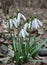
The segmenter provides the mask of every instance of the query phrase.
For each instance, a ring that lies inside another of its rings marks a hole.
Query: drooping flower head
[[[18,13],[17,18],[9,19],[10,25],[10,29],[12,29],[13,24],[17,29],[18,27],[19,26],[21,22],[21,18],[25,21],[26,21],[26,17],[23,15],[24,14]]]
[[[41,27],[42,26],[44,25],[42,23],[39,19],[35,18],[32,22],[32,27],[33,29],[37,29]]]
[[[19,37],[21,37],[26,38],[24,37],[29,36],[29,33],[23,29],[21,29],[21,31],[19,33]]]

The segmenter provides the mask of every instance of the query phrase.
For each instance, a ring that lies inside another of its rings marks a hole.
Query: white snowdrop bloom
[[[14,18],[9,20],[10,24],[10,29],[12,29],[13,25],[13,23],[16,28],[20,25],[21,20],[20,22],[21,17],[22,18],[25,20],[26,20],[25,16],[23,14],[19,13],[18,14],[17,18]]]
[[[39,26],[36,20],[36,18],[33,22],[32,20],[32,28],[37,29],[39,28]]]
[[[26,33],[28,32],[23,29],[22,28],[19,34],[19,38],[20,37],[26,38],[24,37],[29,36],[29,33]]]
[[[17,22],[17,19],[15,18],[12,19],[16,22]]]
[[[24,29],[21,29],[20,34],[19,32],[19,37],[21,37],[25,38],[25,34]]]
[[[10,24],[10,29],[12,29],[13,25],[17,28],[19,25],[19,23],[18,23],[16,18],[12,19],[9,20]]]
[[[36,17],[32,22],[32,28],[36,29],[41,28],[39,27],[44,25],[40,22],[42,21],[39,21]]]
[[[28,27],[29,30],[31,26],[31,22],[29,23],[25,23],[24,27],[22,28],[26,31]]]
[[[26,21],[26,17],[22,14],[21,13],[21,17]]]
[[[28,27],[28,23],[25,23],[24,28],[23,26],[24,31],[26,31]]]
[[[11,30],[13,26],[12,21],[14,20],[10,19],[9,20],[10,28]]]
[[[28,29],[32,28],[31,27],[31,21],[28,25]]]
[[[20,20],[22,17],[25,21],[25,19],[24,15],[23,15],[20,13],[19,12],[17,18],[14,18],[12,22],[13,22],[14,26],[17,28],[20,24],[21,21]]]
[[[15,17],[12,22],[17,29],[19,23],[17,21]]]
[[[28,27],[28,23],[25,23],[24,27],[23,28],[26,36],[27,35],[28,37],[29,33],[26,32],[28,31],[26,31]]]
[[[18,12],[17,21],[18,22],[20,22],[20,18],[24,18],[22,19],[26,21],[26,18],[23,14],[19,13]]]
[[[18,23],[20,23],[21,13],[18,13],[17,20]]]

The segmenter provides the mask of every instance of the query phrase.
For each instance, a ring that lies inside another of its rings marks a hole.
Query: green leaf
[[[17,47],[16,42],[16,40],[14,36],[12,36],[12,40],[13,44],[12,44],[14,52],[16,52],[16,47],[17,49],[16,45]]]
[[[31,55],[33,55],[37,52],[38,52],[39,49],[46,43],[47,39],[45,39],[42,43],[38,45],[36,49],[35,48]]]

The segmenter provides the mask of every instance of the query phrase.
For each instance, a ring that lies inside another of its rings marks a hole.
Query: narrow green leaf
[[[31,55],[33,55],[35,53],[46,43],[47,39],[46,39],[40,44],[39,44],[37,48],[33,51]]]

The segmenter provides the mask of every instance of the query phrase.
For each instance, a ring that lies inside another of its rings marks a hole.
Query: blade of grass
[[[35,48],[31,55],[35,54],[46,42],[47,40],[46,38],[41,44],[40,43],[36,49]]]
[[[33,62],[42,62],[47,63],[47,60],[30,60]]]

